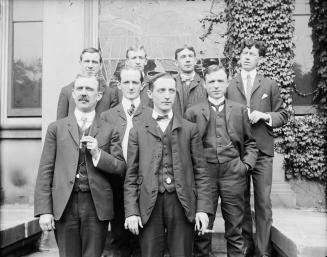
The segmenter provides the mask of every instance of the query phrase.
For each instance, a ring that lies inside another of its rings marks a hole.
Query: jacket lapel
[[[174,114],[173,117],[172,131],[173,131],[178,128],[182,127],[182,124],[181,117],[178,116]]]
[[[262,79],[260,74],[257,74],[257,76],[255,78],[253,86],[251,92],[251,98],[253,94],[257,89],[258,89],[261,83],[261,79]]]
[[[68,116],[67,127],[70,134],[72,138],[78,146],[79,144],[79,138],[78,125],[75,117],[73,113],[72,115]]]
[[[145,120],[145,126],[148,132],[154,136],[160,138],[160,136],[158,132],[158,125],[154,119],[153,119],[151,115],[148,115],[150,116],[146,119]]]
[[[201,106],[202,113],[206,120],[208,121],[210,118],[210,108],[209,103],[206,103],[202,105]]]
[[[238,90],[239,90],[241,94],[244,98],[245,100],[246,98],[244,88],[242,80],[241,74],[238,74],[236,80],[236,86]]]
[[[226,122],[228,125],[228,123],[232,110],[233,107],[227,99],[225,101],[225,105],[226,111],[225,109],[226,113]]]
[[[200,76],[196,73],[195,74],[194,79],[192,80],[190,84],[189,91],[190,91],[194,88],[200,84],[201,80]]]
[[[98,117],[96,115],[91,125],[89,135],[95,138],[98,132],[100,125],[100,121]]]
[[[180,106],[179,107],[181,111],[182,109],[182,113],[184,108],[183,95],[182,82],[179,74],[176,78],[176,86],[177,96],[175,97],[178,97],[179,102]],[[176,103],[176,98],[175,100]]]

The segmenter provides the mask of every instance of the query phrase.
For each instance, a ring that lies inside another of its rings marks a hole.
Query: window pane
[[[12,100],[12,108],[16,109],[23,108],[41,108],[41,96],[42,74],[42,22],[19,22],[17,23],[13,23],[13,57]]]
[[[313,100],[313,95],[303,96],[303,94],[307,94],[313,91],[315,87],[312,82],[312,76],[311,71],[313,64],[312,45],[313,45],[311,37],[312,30],[308,25],[310,15],[299,15],[294,17],[295,19],[295,35],[294,39],[295,47],[295,55],[294,62],[295,80],[296,90],[294,90],[293,95],[293,105],[311,105]]]
[[[43,16],[43,0],[28,0],[30,1],[22,0],[14,0],[13,3],[13,21],[41,21]]]

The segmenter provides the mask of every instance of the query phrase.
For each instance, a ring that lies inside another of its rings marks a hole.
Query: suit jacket
[[[257,157],[257,152],[256,143],[251,133],[250,125],[249,121],[246,107],[242,105],[232,101],[226,99],[225,104],[226,118],[226,122],[227,132],[235,148],[239,151],[240,155],[242,161],[247,164],[252,168],[254,168]],[[185,115],[188,120],[197,124],[200,134],[201,138],[203,139],[206,137],[215,137],[216,131],[210,131],[208,124],[210,119],[210,107],[208,101],[207,101],[191,107],[186,111]],[[216,147],[212,147],[216,144],[213,144],[211,147],[215,149],[204,149],[205,154],[206,158],[208,154],[213,151],[216,151]]]
[[[175,114],[177,112],[179,115],[184,116],[185,111],[190,107],[193,105],[206,101],[207,97],[207,94],[205,89],[203,85],[204,82],[202,78],[196,73],[194,78],[191,82],[189,88],[189,94],[187,99],[184,99],[183,94],[183,85],[181,80],[180,75],[176,76],[176,90],[177,92],[173,108]]]
[[[73,113],[74,113],[75,107],[75,102],[73,98],[72,97],[72,91],[74,84],[74,82],[73,82],[62,88],[59,97],[57,109],[57,120],[60,119],[64,118]],[[102,84],[103,95],[101,99],[98,102],[95,109],[97,114],[98,115],[99,115],[104,111],[109,109],[112,108],[118,104],[118,95],[117,88],[111,88],[106,85],[107,84]]]
[[[66,206],[72,192],[77,169],[79,154],[79,140],[78,125],[74,114],[49,125],[46,135],[36,183],[34,199],[34,212],[35,216],[48,213],[53,215],[56,220],[60,219]],[[97,167],[94,167],[91,156],[86,155],[86,163],[90,189],[99,220],[108,220],[113,218],[113,199],[111,185],[108,176],[110,174],[116,174],[122,176],[126,167],[121,147],[119,143],[119,135],[117,129],[96,117],[90,129],[90,135],[97,139],[99,147],[102,151],[100,157]]]
[[[267,78],[260,74],[257,74],[254,81],[250,102],[250,108],[251,112],[255,110],[270,114],[272,119],[272,127],[262,120],[256,123],[251,125],[252,133],[257,143],[257,146],[260,151],[269,156],[274,156],[273,128],[279,127],[283,125],[287,122],[288,116],[287,111],[283,107],[283,102],[280,95],[278,86],[275,81]],[[241,75],[239,74],[232,80],[227,90],[226,97],[229,99],[247,106]]]
[[[124,195],[125,217],[135,215],[141,216],[143,225],[148,221],[156,201],[158,193],[158,171],[162,155],[162,145],[157,123],[151,116],[152,113],[148,113],[144,118],[142,123],[137,123],[130,132],[128,148],[128,156],[127,160],[128,166],[125,179],[124,190]],[[172,129],[172,150],[173,170],[177,195],[187,218],[190,222],[194,222],[195,218],[195,213],[201,211],[209,214],[213,214],[213,209],[210,190],[210,180],[203,154],[203,146],[196,125],[191,123],[174,114]]]

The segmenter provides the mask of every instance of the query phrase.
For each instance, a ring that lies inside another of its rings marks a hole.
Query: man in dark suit
[[[270,233],[272,222],[272,209],[270,196],[272,181],[272,167],[274,152],[273,129],[281,126],[287,122],[288,116],[286,111],[283,107],[283,103],[276,82],[263,76],[257,72],[257,67],[261,57],[265,55],[265,48],[263,43],[249,39],[244,42],[240,58],[241,66],[241,73],[236,76],[231,82],[227,90],[227,98],[247,106],[251,125],[252,133],[256,141],[259,150],[258,157],[256,164],[249,174],[248,179],[248,185],[245,196],[245,214],[243,224],[243,233],[245,240],[245,256],[253,256],[252,221],[250,203],[250,185],[252,176],[254,194],[254,200],[257,246],[257,256],[271,256]]]
[[[195,49],[191,46],[185,45],[181,48],[176,49],[175,53],[175,57],[176,63],[179,69],[179,74],[176,78],[176,86],[177,92],[175,101],[174,106],[174,110],[183,116],[187,108],[193,105],[206,100],[207,98],[206,92],[203,86],[203,79],[196,73],[194,69],[196,62],[196,54]]]
[[[210,65],[205,72],[205,88],[208,94],[208,99],[207,101],[191,107],[186,111],[185,115],[191,122],[195,122],[198,126],[203,143],[205,156],[207,161],[212,183],[212,195],[214,207],[214,215],[210,216],[208,229],[212,229],[218,204],[218,198],[221,197],[221,209],[223,217],[225,221],[225,237],[227,241],[227,255],[231,257],[239,257],[243,256],[243,248],[242,225],[244,210],[244,193],[246,186],[246,174],[248,170],[254,167],[257,155],[256,143],[250,131],[250,127],[246,107],[232,101],[228,100],[224,97],[228,84],[226,72],[223,68],[216,65]],[[207,234],[203,236],[196,236],[194,246],[194,257],[210,257],[212,234]]]
[[[96,117],[95,107],[102,95],[99,86],[99,80],[94,77],[79,77],[75,80],[72,96],[75,101],[76,107],[74,113],[49,125],[46,136],[37,176],[34,199],[34,213],[36,217],[40,217],[39,222],[43,231],[48,231],[54,229],[56,239],[61,257],[101,256],[107,231],[109,220],[114,217],[111,185],[109,179],[110,173],[122,177],[126,168],[121,147],[119,143],[119,135],[117,130],[112,126]]]
[[[183,256],[188,257],[192,256],[194,223],[198,233],[203,234],[207,232],[208,214],[212,214],[212,203],[209,189],[210,183],[204,159],[202,143],[196,125],[183,119],[172,111],[172,107],[176,93],[176,86],[174,78],[168,73],[159,73],[150,81],[148,93],[154,104],[153,111],[147,114],[131,129],[129,138],[127,158],[128,168],[126,174],[124,187],[125,227],[135,234],[140,236],[141,253],[143,257],[163,257],[165,247],[165,229],[167,233],[167,246],[171,256]]]
[[[81,70],[80,74],[84,76],[99,76],[100,70],[102,66],[102,58],[101,54],[98,49],[90,47],[83,50],[80,56],[80,64]],[[74,112],[75,108],[75,102],[72,97],[72,93],[74,82],[73,82],[62,88],[59,97],[57,109],[57,119],[60,119],[66,117]],[[102,93],[102,98],[97,104],[95,109],[97,115],[104,111],[114,107],[118,104],[118,96],[117,89],[108,87],[105,80],[101,77],[100,84],[100,89]]]
[[[101,118],[116,127],[119,132],[124,156],[125,160],[127,160],[127,147],[130,130],[136,122],[138,122],[147,110],[147,107],[143,105],[140,97],[140,93],[142,86],[143,79],[141,71],[132,67],[124,67],[120,72],[118,88],[120,89],[122,96],[122,100],[120,104],[113,108],[102,113]],[[138,238],[129,231],[124,228],[125,215],[124,211],[123,188],[124,178],[116,177],[112,183],[114,196],[114,202],[115,218],[111,222],[111,236],[110,245],[114,252],[114,256],[127,257],[138,254],[139,249]]]

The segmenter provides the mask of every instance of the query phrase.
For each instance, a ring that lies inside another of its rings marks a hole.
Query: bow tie
[[[166,119],[168,119],[168,114],[164,115],[158,115],[156,119],[158,121]]]
[[[133,104],[132,103],[129,109],[127,109],[127,113],[131,116],[132,116],[135,110],[135,105]]]

